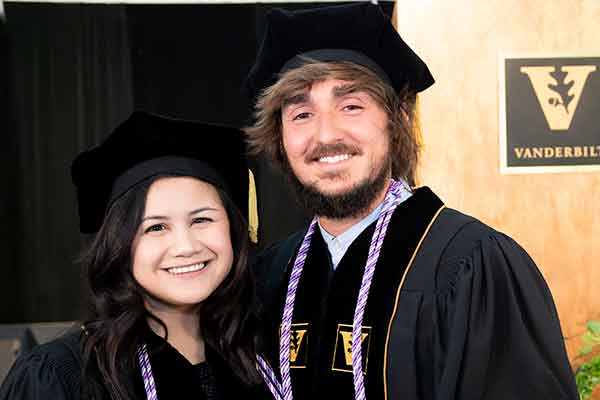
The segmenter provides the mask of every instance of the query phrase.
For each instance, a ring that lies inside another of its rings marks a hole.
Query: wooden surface
[[[577,336],[584,332],[587,319],[600,319],[600,186],[600,172],[522,175],[501,175],[499,171],[498,102],[498,59],[500,52],[574,53],[587,52],[600,56],[600,2],[595,0],[577,1],[513,0],[465,1],[398,0],[396,13],[398,29],[403,38],[428,63],[437,83],[421,95],[420,106],[425,147],[420,170],[420,182],[429,186],[450,206],[475,216],[516,239],[534,259],[548,282],[557,306],[570,358],[574,357],[580,345]]]

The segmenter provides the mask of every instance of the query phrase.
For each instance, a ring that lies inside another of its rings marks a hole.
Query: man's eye
[[[153,232],[157,232],[161,231],[165,229],[165,226],[162,224],[157,224],[147,227],[144,232],[147,233]]]
[[[300,120],[309,118],[311,115],[311,113],[307,112],[303,112],[293,116],[292,120]]]
[[[343,109],[347,111],[351,111],[362,110],[363,108],[362,106],[355,104],[350,104],[343,107]]]

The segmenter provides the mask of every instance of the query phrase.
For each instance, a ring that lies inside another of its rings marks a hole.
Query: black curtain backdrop
[[[0,0],[0,130],[2,139],[0,147],[0,181],[2,185],[0,192],[0,249],[2,256],[2,279],[0,279],[0,299],[2,303],[0,315],[8,314],[8,310],[20,307],[16,287],[13,281],[16,276],[18,264],[17,259],[17,239],[19,234],[18,219],[14,217],[18,211],[18,199],[16,194],[17,171],[14,165],[18,159],[16,155],[16,137],[14,128],[13,107],[12,101],[13,95],[11,83],[12,71],[12,65],[8,62],[10,53],[9,42],[4,17],[2,12],[3,8],[2,0]]]
[[[79,234],[74,192],[70,180],[69,165],[76,154],[100,141],[114,124],[127,116],[133,108],[133,95],[130,52],[125,8],[121,6],[73,5],[5,3],[12,58],[13,113],[16,121],[10,136],[17,141],[12,168],[16,171],[16,181],[12,191],[18,203],[15,211],[8,218],[13,236],[6,246],[16,251],[15,262],[8,267],[12,270],[3,284],[14,291],[17,307],[2,307],[2,320],[16,322],[70,319],[82,313],[79,267],[74,262],[80,250],[81,240]],[[15,304],[9,300],[1,304]]]
[[[2,116],[0,128],[3,133],[0,167],[3,186],[0,198],[0,247],[3,257],[3,277],[0,281],[0,323],[33,322],[81,319],[84,315],[80,268],[75,262],[84,240],[78,233],[76,203],[69,173],[69,165],[77,153],[98,143],[136,108],[178,117],[243,126],[250,121],[251,105],[240,89],[254,58],[262,33],[265,15],[272,6],[264,4],[221,5],[109,5],[5,2],[6,26],[0,25],[0,61],[0,82]],[[250,162],[257,181],[260,224],[259,247],[266,246],[303,226],[308,219],[294,201],[281,174],[271,169],[264,160],[256,159]],[[320,6],[324,3],[280,4],[273,5],[291,9]],[[393,2],[382,3],[385,12],[391,15]]]

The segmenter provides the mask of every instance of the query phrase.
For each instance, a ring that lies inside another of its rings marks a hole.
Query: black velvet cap
[[[253,99],[265,88],[275,83],[278,73],[303,65],[298,56],[305,56],[321,61],[351,61],[365,66],[371,69],[398,91],[407,86],[418,92],[423,91],[435,82],[425,63],[420,59],[402,39],[393,26],[377,5],[365,1],[360,3],[296,11],[273,9],[267,16],[267,24],[262,44],[255,63],[247,78],[246,85]]]
[[[234,128],[183,120],[173,119],[140,111],[136,111],[116,128],[102,144],[77,156],[71,167],[72,180],[76,188],[79,209],[80,229],[81,233],[95,233],[100,229],[106,212],[112,203],[132,187],[146,179],[159,174],[169,174],[196,177],[224,190],[237,206],[243,215],[248,215],[248,199],[249,177],[242,131]]]

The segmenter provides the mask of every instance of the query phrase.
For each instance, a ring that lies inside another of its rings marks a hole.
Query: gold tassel
[[[413,132],[415,136],[415,139],[419,149],[421,150],[424,144],[423,139],[421,122],[420,113],[419,97],[418,93],[415,97],[415,103],[413,119]]]
[[[249,178],[248,219],[248,228],[250,239],[254,244],[258,243],[258,233],[259,221],[258,214],[257,197],[255,181],[254,176],[251,170],[249,168]]]

